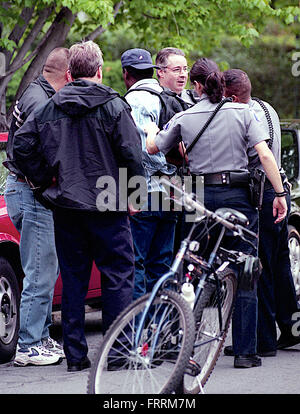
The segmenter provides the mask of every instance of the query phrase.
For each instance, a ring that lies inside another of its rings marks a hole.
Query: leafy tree
[[[260,98],[270,103],[276,110],[281,118],[292,118],[297,116],[297,108],[299,108],[300,101],[296,94],[299,93],[299,78],[294,77],[291,70],[292,66],[292,47],[290,43],[281,44],[279,40],[259,38],[253,45],[246,49],[241,47],[239,43],[232,39],[228,39],[222,44],[220,48],[216,48],[210,56],[216,61],[222,69],[237,68],[244,70],[248,74],[252,84],[252,95]]]
[[[126,24],[126,29],[134,31],[136,46],[144,46],[151,50],[171,45],[183,48],[187,51],[195,50],[201,54],[206,54],[219,44],[225,33],[234,36],[244,45],[250,45],[263,29],[267,18],[277,19],[287,24],[293,23],[295,16],[300,14],[295,1],[245,0],[103,0],[99,2],[92,0],[36,0],[0,1],[0,47],[2,67],[0,67],[0,130],[7,128],[8,120],[6,114],[6,95],[7,87],[14,73],[29,62],[28,66],[21,81],[14,100],[20,96],[30,81],[36,77],[50,51],[55,47],[68,44],[70,37],[75,41],[83,39],[99,40],[106,30],[113,32],[117,27],[122,27]],[[8,116],[8,119],[13,106],[13,101]]]

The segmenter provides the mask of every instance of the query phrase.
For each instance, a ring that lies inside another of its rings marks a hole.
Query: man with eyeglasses
[[[191,106],[198,102],[199,98],[194,91],[185,89],[187,83],[189,70],[184,52],[180,49],[172,47],[167,47],[160,50],[157,55],[156,58],[157,74],[158,80],[161,86],[169,89],[174,92],[186,103]],[[174,244],[174,255],[178,251],[183,235],[183,215],[178,213]],[[179,145],[178,148],[172,148],[166,156],[166,160],[173,162],[179,169],[182,165],[182,150]]]
[[[180,49],[171,47],[166,47],[158,52],[156,59],[156,65],[160,68],[157,71],[157,75],[160,85],[169,89],[174,92],[178,95],[185,101],[193,106],[197,101],[197,96],[193,92],[193,90],[189,90],[185,89],[187,83],[189,70],[184,52]]]

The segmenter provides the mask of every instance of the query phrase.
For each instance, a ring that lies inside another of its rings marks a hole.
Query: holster
[[[229,173],[230,179],[230,183],[231,187],[247,187],[249,183],[249,172],[247,171],[230,171]]]
[[[183,181],[185,176],[189,176],[191,175],[189,167],[186,165],[184,165],[179,168],[178,169],[178,173],[179,177],[182,179],[182,183]]]
[[[259,210],[261,210],[262,206],[264,191],[265,180],[266,176],[264,172],[262,170],[258,169],[254,169],[250,171],[250,180],[249,184],[250,194],[251,204]]]
[[[246,291],[253,290],[261,274],[262,266],[259,258],[254,256],[244,254],[246,255],[241,256],[239,260],[239,264],[241,265],[240,272],[239,284],[239,288]]]

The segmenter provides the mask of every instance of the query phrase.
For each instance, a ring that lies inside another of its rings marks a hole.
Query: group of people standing
[[[262,365],[259,356],[275,356],[277,348],[276,322],[281,330],[281,345],[292,346],[300,341],[291,334],[291,315],[298,309],[289,265],[287,239],[287,220],[289,192],[280,175],[280,130],[278,116],[271,107],[276,134],[271,152],[267,144],[270,138],[262,110],[251,97],[251,84],[246,72],[231,69],[222,74],[215,62],[205,58],[197,60],[189,72],[184,52],[175,48],[165,48],[158,53],[154,65],[150,53],[143,49],[126,50],[120,58],[127,92],[124,98],[102,82],[103,54],[96,43],[89,41],[73,45],[70,49],[58,48],[50,54],[39,78],[30,85],[16,105],[9,135],[6,166],[10,171],[5,192],[8,214],[21,234],[20,253],[25,276],[21,298],[19,339],[14,364],[20,366],[59,363],[64,356],[67,360],[68,371],[79,371],[90,366],[87,344],[84,333],[84,303],[94,260],[101,273],[103,329],[104,333],[116,317],[131,301],[151,290],[155,282],[168,270],[174,255],[174,244],[179,218],[175,212],[163,209],[164,189],[154,176],[175,174],[177,169],[168,156],[174,147],[182,155],[224,96],[230,96],[233,101],[224,104],[215,118],[188,156],[189,168],[193,176],[204,175],[204,204],[210,211],[222,207],[233,207],[248,216],[250,229],[259,234],[259,245],[253,247],[229,237],[225,245],[256,256],[259,252],[264,271],[253,290],[239,289],[233,319],[233,346],[224,351],[234,356],[234,367],[250,367]],[[243,179],[232,181],[233,172],[247,173],[249,164],[249,151],[254,151],[254,158],[267,175],[269,185],[264,194],[263,208],[260,212],[251,204],[248,187]],[[126,168],[128,181],[135,176],[144,177],[148,189],[143,208],[137,211],[128,203],[128,213],[119,207],[124,204],[119,186],[121,168]],[[63,281],[62,310],[63,348],[49,336],[53,290],[58,274],[58,267]],[[169,89],[181,100],[184,109],[173,116],[163,129],[159,130],[162,103],[158,94]],[[115,184],[106,188],[106,194],[118,201],[110,212],[98,196],[103,189],[96,184],[101,176],[110,176]],[[189,75],[194,90],[185,89]],[[158,209],[150,209],[154,198]]]

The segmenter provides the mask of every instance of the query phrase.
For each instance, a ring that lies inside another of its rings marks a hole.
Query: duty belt
[[[246,172],[240,171],[229,171],[225,172],[214,173],[204,174],[199,174],[204,177],[204,185],[221,185],[242,186],[248,186],[249,184],[249,173],[245,171]],[[192,174],[193,175],[197,176],[198,174]]]
[[[230,173],[228,172],[224,172],[220,173],[204,174],[204,184],[207,185],[229,185],[230,183]]]

